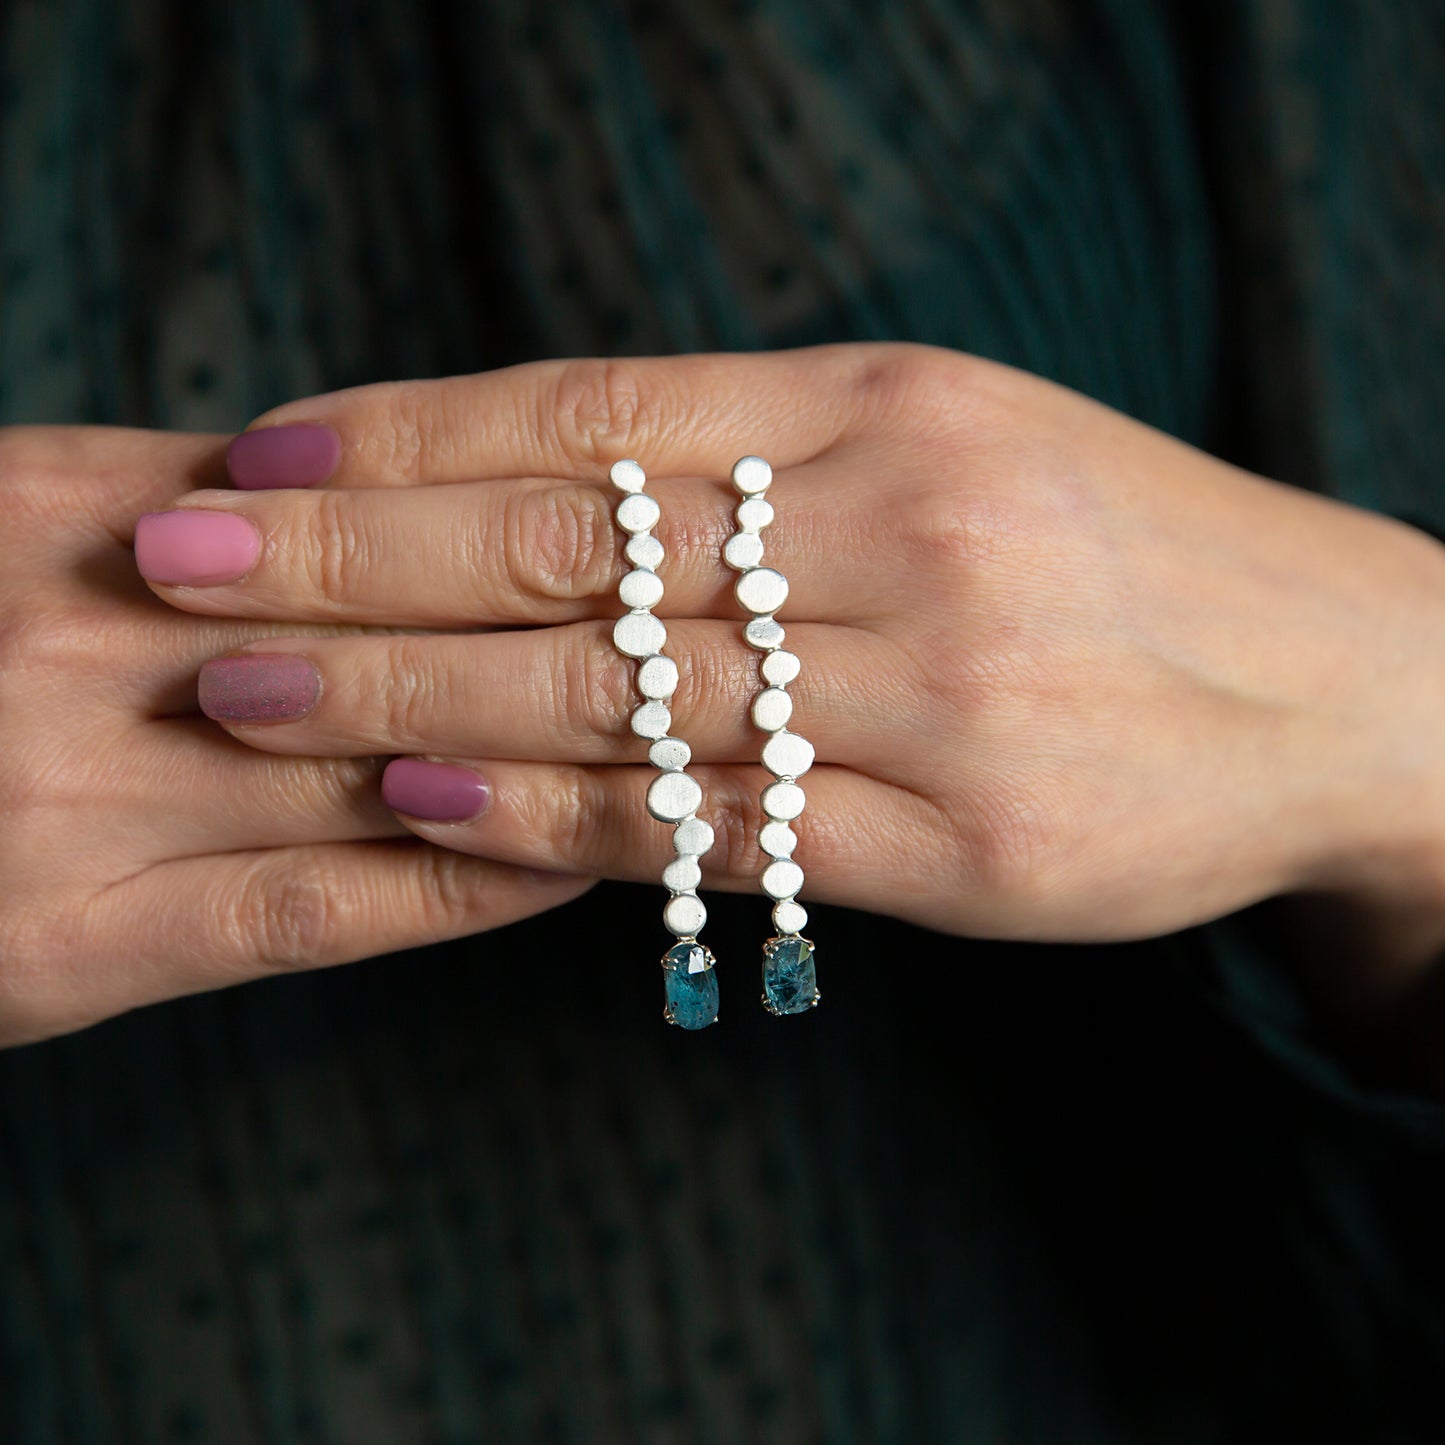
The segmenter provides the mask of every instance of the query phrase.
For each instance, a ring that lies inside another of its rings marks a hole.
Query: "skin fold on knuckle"
[[[508,888],[504,873],[463,852],[441,849],[430,849],[421,857],[424,874],[415,905],[418,927],[422,937],[440,939],[487,926],[498,909],[505,909],[514,891]]]
[[[539,389],[543,414],[536,419],[539,434],[555,436],[563,464],[605,467],[618,458],[646,451],[649,439],[657,434],[658,410],[655,394],[645,386],[638,366],[628,359],[590,358],[571,361],[559,369],[552,387]]]
[[[528,603],[551,604],[560,601],[580,601],[612,590],[620,573],[618,535],[608,498],[594,488],[570,485],[522,491],[511,496],[504,508],[501,545],[506,575],[514,591]]]
[[[345,926],[356,921],[358,899],[343,879],[318,871],[300,872],[293,866],[280,866],[265,860],[253,867],[239,886],[229,886],[213,903],[217,938],[238,941],[242,946],[242,972],[247,964],[278,972],[312,968],[326,958],[334,956]]]
[[[576,748],[579,737],[586,738],[598,757],[615,759],[620,747],[630,755],[635,742],[639,753],[646,746],[631,733],[630,715],[640,700],[634,686],[635,661],[619,654],[611,641],[610,624],[553,630],[553,663],[537,678],[537,688],[547,690],[541,698],[540,721],[554,747]]]
[[[698,813],[714,828],[714,845],[700,861],[705,879],[728,880],[735,884],[755,884],[768,861],[758,843],[759,832],[764,820],[760,800],[760,781],[751,771],[717,767],[709,770],[703,804]]]
[[[705,726],[716,746],[745,758],[757,754],[759,737],[751,722],[749,708],[758,690],[757,658],[751,651],[738,646],[734,638],[724,639],[708,633],[700,635],[679,627],[680,644],[669,644],[668,652],[678,666],[678,688],[670,705],[673,716],[673,733],[689,740]],[[717,726],[721,717],[731,721],[728,729]]]
[[[1061,808],[1057,800],[1035,786],[1002,778],[977,783],[960,806],[961,817],[955,833],[960,871],[972,891],[987,901],[991,910],[1018,927],[1037,917],[1056,895],[1063,849]]]
[[[422,476],[435,428],[432,422],[432,409],[429,402],[434,393],[427,391],[424,384],[408,383],[391,383],[379,398],[374,421],[365,430],[367,456],[380,473],[415,480]]]
[[[623,797],[584,767],[567,767],[552,773],[537,794],[530,816],[530,831],[539,866],[562,870],[591,866],[616,871],[620,859],[633,849],[627,840],[640,837],[637,800]]]
[[[424,637],[400,637],[390,641],[385,668],[378,680],[381,696],[370,706],[361,705],[355,719],[361,742],[405,753],[429,751],[450,696],[466,696],[471,689],[450,686],[447,678],[439,673],[439,654],[431,639]]]
[[[346,492],[319,491],[306,497],[305,511],[298,525],[289,531],[299,555],[293,558],[311,592],[311,604],[323,614],[351,613],[356,587],[366,585],[380,550],[359,521]],[[278,583],[278,591],[285,590],[284,580]]]
[[[854,419],[854,430],[869,430],[905,419],[911,431],[947,418],[968,378],[967,356],[916,342],[885,342],[862,348],[849,384],[845,413]]]

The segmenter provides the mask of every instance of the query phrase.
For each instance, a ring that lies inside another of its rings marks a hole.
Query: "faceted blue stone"
[[[678,943],[664,956],[665,1008],[667,1020],[689,1031],[704,1028],[716,1021],[718,1014],[719,993],[716,975],[709,952],[698,943]]]
[[[804,1012],[814,1006],[818,997],[813,944],[795,935],[767,942],[765,946],[763,973],[764,1002],[771,1011],[778,1014],[794,1014]]]

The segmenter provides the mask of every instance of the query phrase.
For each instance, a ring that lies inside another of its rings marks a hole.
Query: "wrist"
[[[1333,699],[1335,755],[1327,761],[1325,788],[1333,794],[1332,826],[1321,830],[1320,845],[1300,873],[1297,888],[1278,902],[1279,915],[1293,939],[1301,984],[1343,1035],[1365,1045],[1394,1072],[1437,1087],[1445,1081],[1428,1040],[1438,1035],[1440,979],[1445,953],[1445,547],[1411,527],[1370,516],[1359,529],[1360,559],[1369,587],[1352,595],[1357,624],[1348,629],[1339,661],[1343,684]]]
[[[1331,770],[1341,806],[1311,881],[1315,888],[1391,908],[1445,915],[1445,546],[1413,527],[1361,513],[1360,549],[1365,585],[1346,584],[1357,621],[1347,632],[1333,714],[1344,742]]]

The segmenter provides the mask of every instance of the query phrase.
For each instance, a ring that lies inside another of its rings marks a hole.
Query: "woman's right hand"
[[[443,850],[413,838],[381,800],[377,778],[383,759],[305,759],[266,755],[234,741],[199,714],[196,673],[204,660],[272,633],[338,630],[183,616],[158,601],[137,574],[132,549],[135,519],[195,487],[225,485],[224,438],[103,428],[29,427],[0,430],[0,857],[0,1047],[70,1031],[148,1002],[236,983],[280,969],[332,964],[485,930],[544,910],[586,891],[590,880],[545,874]]]

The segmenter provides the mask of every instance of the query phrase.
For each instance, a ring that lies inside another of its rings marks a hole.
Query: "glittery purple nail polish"
[[[197,686],[201,711],[215,720],[233,723],[289,722],[305,716],[316,706],[320,691],[320,677],[314,665],[304,657],[290,654],[248,654],[211,660],[201,667]]]

